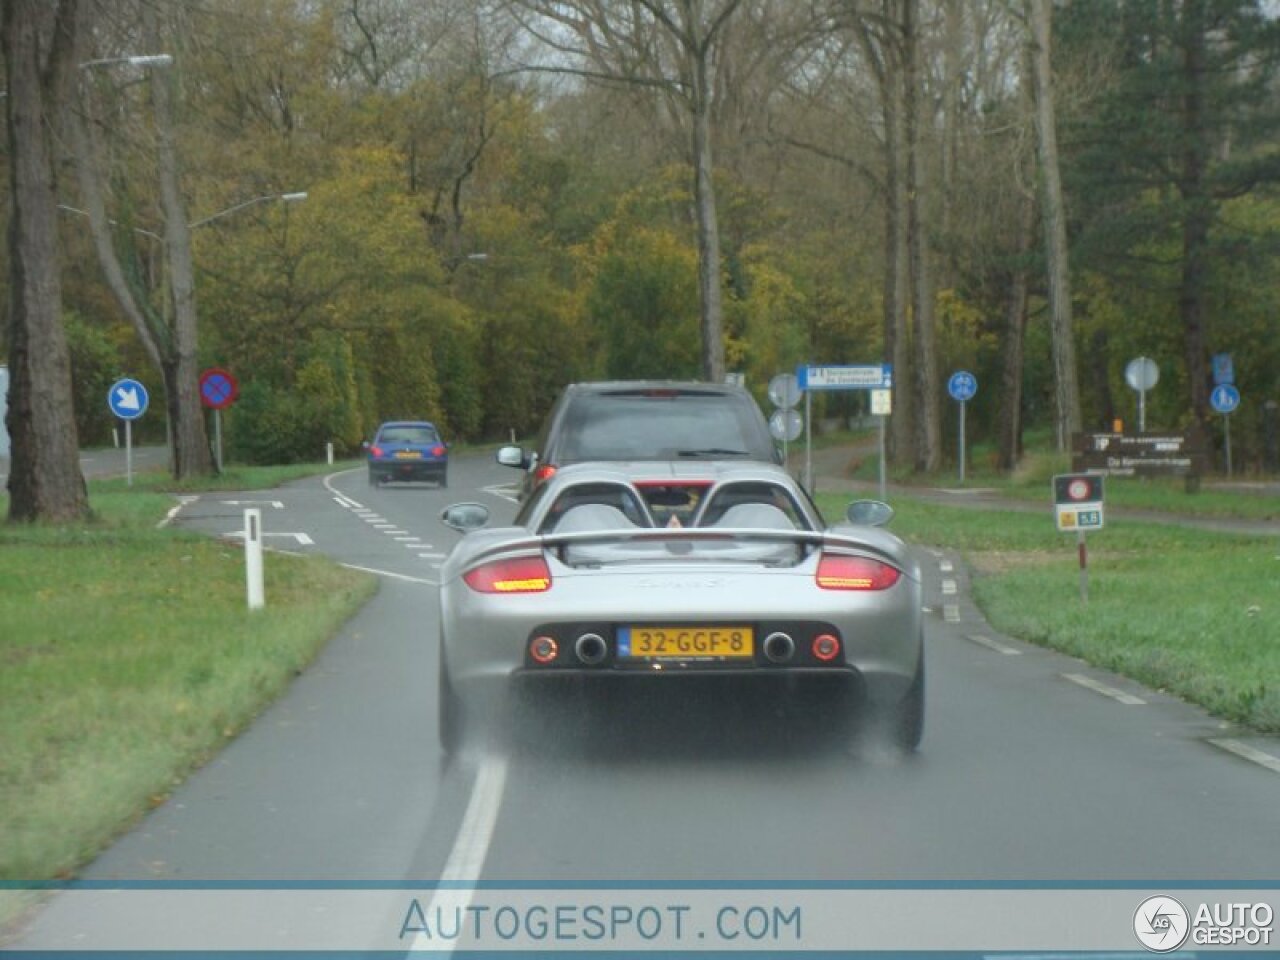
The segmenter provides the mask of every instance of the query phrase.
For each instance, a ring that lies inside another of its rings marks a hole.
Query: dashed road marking
[[[957,623],[961,621],[960,609],[958,604],[943,604],[943,620],[949,623]]]
[[[1148,701],[1108,685],[1082,674],[1061,674],[1065,679],[1126,705],[1145,705]]]
[[[965,636],[969,641],[998,653],[1005,655],[1021,655],[1022,651],[1013,647],[1006,645],[984,635],[972,634]]]
[[[940,561],[939,566],[940,572],[947,573],[953,572],[954,568],[953,563],[949,560],[944,559]]]
[[[943,595],[955,595],[958,591],[956,580],[950,579],[944,579],[941,583],[941,591]]]
[[[1280,758],[1266,752],[1250,746],[1238,740],[1230,738],[1215,738],[1207,741],[1213,745],[1259,765],[1276,773],[1280,773]]]

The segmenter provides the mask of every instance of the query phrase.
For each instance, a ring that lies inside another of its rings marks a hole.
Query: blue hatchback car
[[[433,423],[425,421],[390,421],[381,425],[372,441],[365,444],[368,456],[369,483],[375,485],[393,480],[398,481],[428,480],[437,482],[440,487],[447,487],[448,449]]]

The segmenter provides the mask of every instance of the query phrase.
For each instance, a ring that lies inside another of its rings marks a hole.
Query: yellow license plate
[[[400,450],[393,455],[398,459],[421,459],[421,452],[412,450]]]
[[[750,659],[754,656],[752,628],[740,626],[626,626],[618,630],[618,656],[625,659],[685,660],[697,659]]]

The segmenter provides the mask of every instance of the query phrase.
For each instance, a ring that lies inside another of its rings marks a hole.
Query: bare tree
[[[930,276],[928,238],[926,232],[926,206],[927,188],[921,127],[925,101],[922,83],[919,0],[903,0],[901,28],[902,33],[904,99],[904,121],[909,258],[911,277],[910,296],[915,366],[915,468],[924,472],[936,471],[941,461],[941,435],[937,354],[934,312],[934,290]]]
[[[9,521],[71,521],[87,516],[89,508],[86,486],[79,464],[77,428],[73,412],[69,350],[61,320],[62,298],[59,269],[53,123],[66,99],[76,71],[75,48],[84,13],[78,0],[4,0],[1,27],[7,84],[5,100],[10,160],[10,259],[9,364],[11,380],[6,421],[11,438]]]
[[[578,70],[554,65],[535,68],[573,73],[591,80],[649,88],[663,92],[672,102],[680,104],[689,121],[698,245],[702,372],[708,380],[723,380],[725,372],[719,226],[713,177],[712,136],[715,60],[728,24],[743,0],[633,0],[627,4],[610,0],[512,0],[512,9],[525,25],[559,56],[571,56],[585,65]]]
[[[1039,166],[1040,170],[1042,219],[1044,225],[1049,297],[1052,351],[1054,365],[1056,434],[1059,451],[1066,448],[1073,434],[1080,430],[1082,421],[1074,340],[1065,214],[1059,166],[1051,59],[1051,0],[1026,0],[1026,13],[1029,27]]]
[[[149,79],[156,134],[156,163],[160,211],[163,218],[162,253],[163,264],[159,306],[152,301],[136,240],[139,231],[130,228],[129,218],[108,216],[104,169],[105,150],[89,109],[90,98],[82,100],[84,110],[71,112],[72,141],[82,200],[88,212],[96,251],[109,286],[163,380],[170,436],[173,476],[179,478],[210,473],[214,469],[198,387],[198,327],[190,230],[181,185],[181,171],[175,143],[171,72],[154,68]],[[143,43],[151,50],[160,50],[161,42],[154,6],[143,4]]]

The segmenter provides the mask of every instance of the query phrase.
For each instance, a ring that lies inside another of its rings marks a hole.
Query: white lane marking
[[[416,544],[421,544],[421,538],[406,534],[393,537],[397,542]]]
[[[939,568],[941,572],[946,573],[954,572],[954,567],[951,561],[943,559],[945,560],[940,561]]]
[[[408,531],[398,528],[394,526],[390,529],[384,530],[383,532],[390,536],[396,537],[405,536],[409,536]]]
[[[1266,768],[1274,772],[1280,773],[1280,758],[1231,738],[1218,738],[1207,741],[1213,745]]]
[[[966,639],[976,644],[1004,655],[1021,655],[1022,651],[1006,645],[983,635],[967,635]]]
[[[958,591],[956,580],[950,579],[944,579],[941,583],[941,591],[943,595],[955,595]]]
[[[182,509],[200,499],[198,495],[185,495],[177,497],[178,503],[167,512],[166,516],[157,523],[157,529],[163,528],[173,521]]]
[[[284,503],[278,500],[224,500],[220,502],[225,505],[240,506],[265,505],[270,505],[275,509],[284,509]]]
[[[339,563],[345,568],[407,582],[423,584],[431,586],[439,586],[439,581],[427,579],[349,563]]]
[[[1146,705],[1146,700],[1105,684],[1083,674],[1061,674],[1065,679],[1126,705]]]
[[[507,770],[506,758],[489,756],[482,760],[473,785],[471,794],[455,841],[438,880],[447,889],[437,889],[430,900],[425,917],[436,917],[438,909],[448,908],[459,913],[465,912],[474,895],[474,890],[465,887],[449,889],[450,884],[478,884],[501,807]],[[419,931],[410,947],[410,951],[425,950],[438,951],[438,944]]]
[[[390,531],[396,529],[396,525],[388,522],[377,520],[373,518],[366,518],[374,527],[382,531]]]
[[[425,559],[438,559],[436,560],[444,559],[447,555],[443,553],[428,552],[419,553],[419,557]]]
[[[515,503],[519,503],[518,490],[513,484],[501,484],[482,488],[482,491],[496,497]]]
[[[953,623],[960,622],[961,619],[959,605],[955,604],[944,604],[943,609],[943,617],[946,622]]]
[[[270,537],[293,538],[299,545],[313,545],[314,541],[307,534],[299,532],[269,532],[263,531],[259,534],[263,537]],[[245,535],[243,530],[237,530],[223,534],[223,537],[233,539],[243,539]]]

